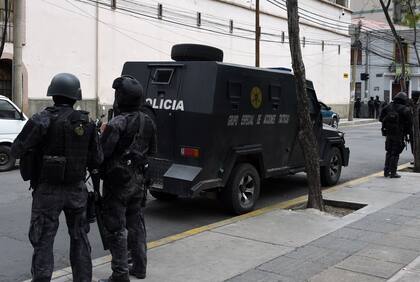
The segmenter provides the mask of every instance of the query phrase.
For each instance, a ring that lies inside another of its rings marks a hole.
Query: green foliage
[[[413,29],[420,21],[420,13],[417,12],[417,1],[415,0],[394,0],[394,3],[397,2],[402,5],[403,18],[401,24],[408,26]],[[410,5],[413,12],[412,14],[410,10],[410,9]]]
[[[413,15],[409,12],[405,14],[403,20],[402,19],[402,24],[411,27],[409,28],[414,28],[420,21],[420,13],[417,13]]]

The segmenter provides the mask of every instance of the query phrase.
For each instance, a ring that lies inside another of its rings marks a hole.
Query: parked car
[[[256,68],[230,64],[222,62],[223,51],[211,47],[189,44],[182,44],[173,46],[172,53],[173,61],[153,61],[126,62],[121,74],[133,76],[141,82],[145,90],[146,101],[152,105],[156,112],[158,143],[158,154],[150,159],[149,171],[153,182],[150,188],[151,193],[156,199],[169,200],[178,197],[192,197],[204,195],[218,195],[226,207],[238,214],[250,211],[254,208],[260,193],[261,180],[305,171],[303,151],[297,139],[298,127],[296,92],[293,74],[287,70]],[[311,116],[314,123],[314,130],[320,138],[319,142],[321,158],[321,179],[323,184],[327,186],[335,185],[339,180],[342,167],[348,165],[349,157],[349,150],[345,145],[344,134],[330,127],[323,128],[319,105],[312,81],[307,82]]]
[[[339,114],[331,110],[331,107],[330,107],[325,104],[321,102],[319,102],[319,106],[320,105],[323,122],[324,123],[329,125],[335,128],[338,128],[339,121],[340,119]]]
[[[14,140],[20,132],[27,121],[27,118],[23,112],[11,101],[7,97],[0,95],[0,171],[6,171],[12,169],[15,165],[16,160],[11,156],[11,146]]]

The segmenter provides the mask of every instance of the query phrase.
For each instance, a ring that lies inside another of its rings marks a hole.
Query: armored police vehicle
[[[226,206],[238,214],[250,211],[254,208],[260,193],[262,179],[297,173],[305,171],[302,150],[298,141],[297,103],[294,77],[290,70],[257,68],[226,63],[222,62],[223,54],[221,50],[208,46],[189,44],[179,44],[172,48],[172,61],[150,62],[126,62],[122,74],[134,76],[144,87],[146,99],[156,111],[158,138],[158,155],[150,161],[150,170],[154,181],[150,189],[152,195],[158,199],[169,199],[177,197],[193,197],[211,192],[219,194]],[[342,166],[348,166],[349,154],[342,133],[328,126],[323,127],[319,104],[312,83],[308,80],[308,93],[310,97],[310,112],[320,147],[322,184],[327,185],[335,185],[340,177]]]

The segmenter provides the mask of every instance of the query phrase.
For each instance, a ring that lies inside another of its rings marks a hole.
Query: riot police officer
[[[123,76],[114,80],[115,98],[119,114],[109,121],[103,132],[100,139],[104,152],[105,159],[103,164],[104,176],[104,224],[109,234],[109,246],[112,256],[111,267],[113,272],[109,279],[103,279],[99,281],[115,281],[122,282],[129,281],[129,274],[141,279],[145,279],[147,259],[146,232],[142,207],[142,202],[144,195],[144,167],[147,161],[147,156],[152,155],[156,152],[156,129],[153,120],[147,115],[141,112],[143,97],[143,88],[137,80],[130,76]],[[128,244],[133,264],[129,269],[128,262]],[[129,234],[129,242],[127,242],[127,229]]]
[[[32,116],[14,142],[12,148],[14,156],[21,159],[21,166],[21,170],[32,170],[30,179],[31,185],[34,189],[29,236],[30,241],[34,249],[32,260],[32,282],[39,282],[50,281],[54,267],[53,246],[54,240],[59,224],[60,213],[64,211],[70,237],[70,260],[73,273],[73,281],[84,282],[90,282],[92,278],[91,249],[87,235],[89,228],[86,218],[86,209],[88,194],[84,181],[87,167],[93,175],[97,172],[103,159],[102,151],[99,145],[99,138],[94,124],[89,119],[88,112],[73,110],[75,102],[82,99],[79,78],[66,72],[54,76],[48,89],[47,96],[53,97],[54,105]],[[28,154],[35,154],[40,163],[28,163],[22,160],[26,159]]]
[[[397,174],[397,169],[399,157],[405,146],[405,137],[411,134],[412,123],[411,112],[408,106],[409,99],[404,92],[400,92],[394,97],[393,101],[382,110],[379,120],[382,122],[382,132],[386,139],[385,145],[386,153],[384,172],[384,177],[399,178],[402,177]]]

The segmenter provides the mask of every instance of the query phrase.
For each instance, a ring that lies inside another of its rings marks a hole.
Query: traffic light
[[[369,79],[369,73],[361,73],[360,75],[360,79],[363,81],[365,81]]]

